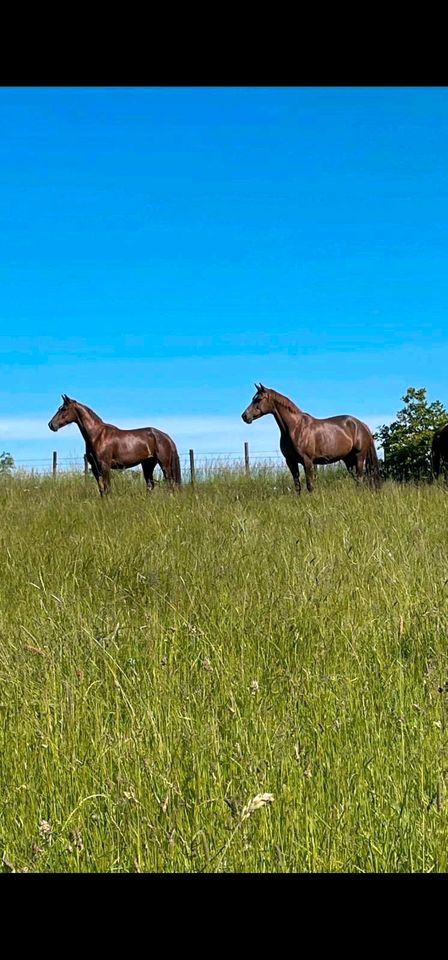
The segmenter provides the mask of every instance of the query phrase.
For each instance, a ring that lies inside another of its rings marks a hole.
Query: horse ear
[[[266,387],[260,382],[259,386],[259,390],[261,391],[265,391],[266,389]]]

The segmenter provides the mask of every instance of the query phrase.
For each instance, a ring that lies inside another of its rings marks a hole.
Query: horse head
[[[76,421],[76,402],[63,393],[62,398],[63,402],[51,419],[48,424],[49,429],[55,432],[62,427]]]
[[[262,383],[256,384],[255,382],[256,392],[251,402],[241,415],[244,422],[249,424],[253,422],[253,420],[257,419],[272,411],[272,403],[269,395],[269,391]]]

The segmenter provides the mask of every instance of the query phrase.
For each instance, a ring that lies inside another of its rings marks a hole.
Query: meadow
[[[225,470],[172,496],[161,485],[148,498],[141,478],[113,476],[111,497],[101,502],[92,476],[0,478],[0,860],[3,871],[56,872],[311,872],[446,871],[448,867],[448,641],[447,492],[443,484],[399,485],[388,481],[379,492],[357,487],[347,475],[319,473],[314,495],[294,496],[290,475],[283,470],[258,470],[251,477]]]

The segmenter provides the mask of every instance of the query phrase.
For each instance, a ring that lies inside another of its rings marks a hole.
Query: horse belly
[[[313,458],[313,463],[317,465],[326,465],[330,464],[335,463],[342,459],[346,454],[342,455],[332,456],[322,456]]]
[[[345,430],[333,426],[320,430],[316,439],[314,462],[319,464],[332,463],[344,458],[353,450],[353,438],[347,434]]]

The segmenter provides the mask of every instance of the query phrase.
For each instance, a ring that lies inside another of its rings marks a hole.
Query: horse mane
[[[77,400],[72,400],[73,403],[77,406],[82,408],[90,414],[96,419],[99,421],[103,422],[101,417],[91,408]]]
[[[291,400],[285,396],[271,388],[265,388],[270,398],[275,401],[275,403],[286,408],[289,411],[295,413],[297,412],[302,413],[301,409]]]

